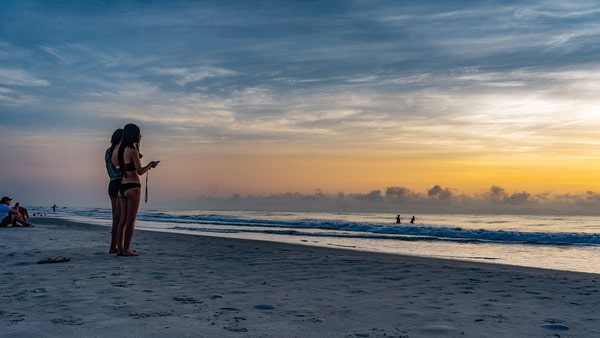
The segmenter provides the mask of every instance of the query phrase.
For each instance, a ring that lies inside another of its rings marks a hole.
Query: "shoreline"
[[[600,275],[487,263],[418,257],[242,239],[190,235],[137,230],[131,246],[140,252],[140,257],[119,257],[108,254],[110,227],[37,217],[32,219],[35,228],[0,228],[0,244],[3,260],[0,313],[3,329],[0,336],[128,336],[195,337],[199,336],[252,337],[426,337],[600,336],[600,302],[598,298]],[[71,261],[55,264],[36,264],[41,258],[69,257]]]
[[[597,227],[597,218],[582,217],[569,219],[512,215],[491,217],[484,215],[419,215],[421,223],[400,226],[389,222],[389,215],[348,213],[344,215],[332,214],[295,213],[275,214],[251,211],[225,212],[198,210],[187,211],[167,210],[142,211],[136,227],[141,229],[197,235],[227,237],[346,249],[371,252],[519,266],[600,274],[600,240],[594,231]],[[107,226],[108,209],[87,209],[56,215],[74,221]]]

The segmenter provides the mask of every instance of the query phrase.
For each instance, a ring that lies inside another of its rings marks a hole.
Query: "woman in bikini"
[[[140,175],[144,174],[149,170],[156,167],[159,162],[153,161],[143,167],[141,163],[141,156],[139,152],[139,144],[141,140],[141,133],[139,127],[134,124],[128,124],[124,128],[122,141],[117,153],[119,165],[123,174],[119,192],[119,202],[121,210],[121,215],[117,231],[117,255],[122,256],[138,256],[137,251],[129,249],[131,242],[138,210],[141,198],[141,192]]]

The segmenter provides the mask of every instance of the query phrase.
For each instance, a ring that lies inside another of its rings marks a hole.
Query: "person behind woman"
[[[123,174],[119,192],[121,215],[117,231],[117,255],[122,256],[138,256],[137,251],[129,249],[131,242],[138,210],[141,198],[141,192],[140,175],[157,166],[158,162],[153,161],[142,167],[139,150],[139,144],[141,140],[141,133],[139,127],[134,124],[127,124],[124,128],[122,142],[118,149],[118,162]]]
[[[111,241],[109,253],[117,253],[117,230],[119,222],[120,212],[120,208],[118,196],[119,187],[121,182],[122,176],[118,162],[116,151],[121,142],[123,131],[121,128],[114,131],[111,140],[111,146],[105,150],[105,162],[107,171],[110,181],[108,188],[108,192],[111,203],[112,211],[112,222]]]

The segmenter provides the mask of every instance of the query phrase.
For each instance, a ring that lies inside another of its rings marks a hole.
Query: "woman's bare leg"
[[[141,198],[141,188],[134,188],[126,191],[125,194],[127,201],[126,221],[126,225],[124,231],[123,254],[129,256],[135,256],[139,255],[135,251],[130,249],[130,246],[134,232],[137,215]]]
[[[118,200],[119,198],[119,203],[120,215],[118,224],[116,232],[116,238],[117,254],[120,255],[124,253],[124,235],[126,226],[127,208],[128,203],[127,202],[127,198],[119,194]]]
[[[111,242],[110,246],[109,253],[117,253],[118,249],[117,242],[117,232],[119,224],[121,211],[120,209],[119,198],[116,196],[110,196],[111,203],[112,209],[112,223],[111,238]]]

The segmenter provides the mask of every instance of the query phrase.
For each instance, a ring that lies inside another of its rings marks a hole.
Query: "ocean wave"
[[[380,239],[393,239],[409,241],[439,241],[501,243],[545,244],[550,245],[600,245],[600,234],[590,233],[544,232],[533,232],[477,229],[468,229],[458,226],[438,226],[422,224],[418,225],[393,225],[382,223],[373,223],[315,219],[279,220],[233,217],[226,215],[210,215],[206,216],[197,216],[185,219],[185,223],[192,223],[196,226],[188,227],[175,226],[174,229],[193,231],[209,231],[201,225],[235,226],[236,230],[222,228],[223,231],[232,232],[257,232],[275,234],[327,237],[346,237]],[[214,232],[219,230],[209,229]],[[325,230],[329,232],[319,232]]]
[[[181,212],[145,211],[139,213],[138,220],[158,223],[164,228],[179,231],[215,233],[259,233],[293,236],[332,237],[378,239],[409,241],[442,241],[466,243],[562,245],[600,245],[600,234],[586,232],[522,231],[516,226],[517,230],[486,229],[485,225],[506,226],[511,225],[509,221],[501,219],[489,219],[481,224],[482,228],[476,229],[450,224],[443,225],[429,224],[400,224],[349,220],[350,217],[335,219],[336,215],[332,214],[322,215],[323,218],[300,217],[298,213],[283,214],[255,213],[223,213],[213,212],[197,214]],[[107,219],[111,217],[110,210],[104,209],[70,210],[70,213],[78,216]]]
[[[509,231],[467,230],[459,228],[443,228],[423,226],[407,227],[400,229],[373,229],[369,232],[366,226],[360,226],[360,230],[345,227],[340,229],[326,228],[330,230],[338,230],[338,232],[314,232],[298,229],[225,229],[220,229],[197,227],[173,226],[172,230],[181,230],[193,232],[232,233],[259,233],[294,236],[329,237],[376,239],[411,241],[442,241],[466,243],[484,243],[491,244],[496,243],[508,244],[512,243],[519,244],[570,245],[600,245],[600,235],[594,234],[570,233],[539,233]]]

